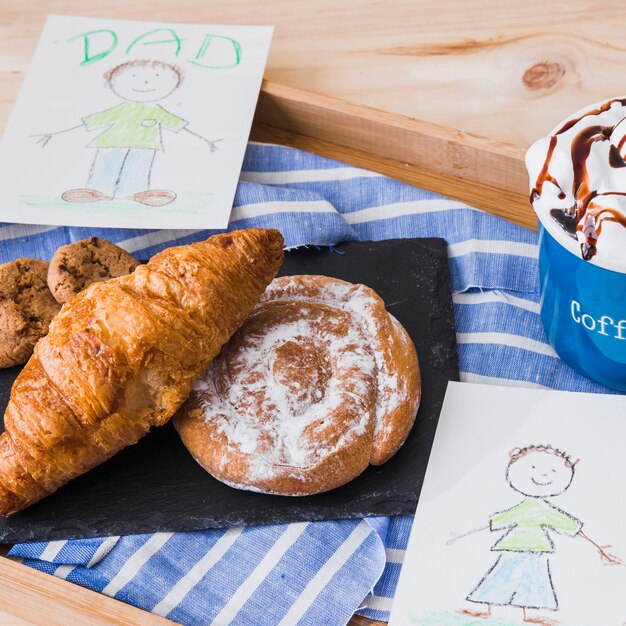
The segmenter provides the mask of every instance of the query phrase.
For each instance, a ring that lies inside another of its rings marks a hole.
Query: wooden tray
[[[391,177],[464,202],[527,227],[536,228],[536,218],[528,200],[528,179],[524,163],[524,150],[519,147],[422,121],[298,89],[264,81],[251,136],[253,140],[291,146],[387,175]],[[4,626],[25,626],[39,624],[47,626],[164,625],[172,622],[98,593],[43,573],[0,556],[0,623]],[[381,624],[355,616],[350,623],[354,626]]]
[[[252,139],[291,146],[384,174],[392,178],[462,201],[526,227],[537,230],[537,220],[529,201],[528,177],[524,161],[525,150],[518,146],[338,99],[270,82],[264,80],[254,121]]]

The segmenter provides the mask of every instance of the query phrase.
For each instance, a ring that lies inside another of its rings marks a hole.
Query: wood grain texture
[[[80,0],[30,0],[29,2],[0,2],[0,127],[4,125],[30,59],[47,13],[55,13],[186,22],[276,24],[266,75],[272,81],[333,96],[525,147],[570,113],[593,102],[625,90],[619,81],[626,58],[623,28],[626,19],[626,3],[609,0],[575,0],[552,2],[541,0],[500,0],[496,2],[473,0],[385,0],[316,0],[273,0],[267,3],[256,0],[152,0],[148,5],[138,0],[109,0],[105,3]]]
[[[386,623],[355,615],[349,622],[347,626],[385,626]]]
[[[367,169],[373,170],[391,177],[458,200],[508,219],[523,226],[536,229],[537,221],[528,199],[528,179],[523,159],[525,153],[519,147],[393,114],[265,81],[260,97],[252,133],[253,139],[287,145],[312,152]]]
[[[352,103],[338,99],[265,81],[259,99],[256,120],[261,123],[347,146],[384,157],[401,160],[424,169],[492,186],[516,193],[526,194],[528,190],[528,179],[524,162],[524,151],[520,147],[423,121]]]
[[[460,201],[472,206],[497,215],[525,227],[537,230],[537,218],[529,204],[527,195],[510,192],[469,181],[464,181],[449,175],[435,173],[427,169],[394,159],[390,159],[348,147],[268,126],[254,125],[251,136],[252,140],[289,146],[317,154],[365,169],[375,171],[387,176]]]
[[[138,609],[103,595],[20,564],[3,557],[0,561],[0,606],[3,612],[13,617],[37,624],[49,626],[165,626],[173,622]]]
[[[30,622],[25,620],[14,616],[4,612],[0,611],[0,626],[37,626]]]
[[[37,626],[36,624],[0,611],[0,626]],[[354,616],[349,622],[347,626],[385,626],[385,623],[358,616]]]

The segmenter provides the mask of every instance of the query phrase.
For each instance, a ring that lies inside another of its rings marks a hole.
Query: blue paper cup
[[[623,257],[610,256],[600,260],[597,255],[590,261],[583,259],[578,241],[567,233],[563,229],[545,208],[537,211],[539,222],[539,264],[541,287],[541,318],[550,343],[560,357],[573,368],[590,379],[611,388],[626,391],[626,249]],[[608,101],[601,101],[579,110],[550,131],[549,136],[554,137],[568,120],[582,119],[586,114],[591,114]],[[537,147],[541,154],[545,147],[545,138],[532,146],[525,157],[530,171],[536,166],[537,152],[531,154]],[[588,124],[601,123],[597,117]]]
[[[539,226],[539,264],[541,287],[541,318],[550,343],[561,358],[578,372],[599,383],[615,389],[626,391],[626,274],[615,271],[590,263],[563,246],[540,221]]]

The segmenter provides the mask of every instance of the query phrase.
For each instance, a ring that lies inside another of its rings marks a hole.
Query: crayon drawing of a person
[[[484,607],[459,610],[460,614],[477,618],[490,618],[492,606],[509,606],[522,608],[524,622],[551,626],[559,622],[542,616],[528,614],[527,609],[558,611],[558,603],[550,569],[550,557],[556,550],[550,534],[555,533],[584,539],[594,546],[604,563],[612,565],[621,564],[620,560],[605,551],[605,546],[601,546],[583,533],[581,521],[550,503],[547,499],[561,494],[567,490],[574,477],[576,461],[562,451],[546,444],[512,449],[505,476],[509,486],[526,497],[519,504],[491,516],[489,525],[459,535],[450,540],[448,544],[481,530],[507,531],[491,548],[498,556],[497,560],[467,597],[467,601]]]
[[[177,197],[173,191],[151,188],[151,168],[157,152],[163,151],[162,134],[163,130],[177,133],[184,131],[205,142],[213,153],[216,149],[216,140],[211,141],[190,130],[186,120],[168,111],[157,103],[173,93],[182,83],[184,75],[181,69],[175,65],[155,60],[134,60],[120,64],[106,72],[104,76],[107,85],[123,102],[111,108],[85,116],[77,126],[50,133],[35,136],[42,147],[46,146],[54,135],[82,128],[88,131],[101,128],[105,129],[88,146],[96,150],[85,187],[68,190],[61,195],[66,202],[90,202],[111,200],[116,197],[129,199],[149,206],[162,206],[171,202]]]

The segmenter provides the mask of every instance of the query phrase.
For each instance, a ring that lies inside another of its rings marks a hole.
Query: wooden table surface
[[[597,0],[438,0],[315,0],[272,0],[264,3],[257,0],[107,0],[86,2],[82,0],[30,0],[26,2],[0,1],[0,132],[5,127],[47,13],[164,21],[212,23],[274,24],[276,28],[266,73],[268,79],[287,85],[322,93],[524,147],[549,130],[559,120],[582,106],[626,91],[616,77],[621,76],[626,59],[623,26],[626,21],[626,3]],[[28,626],[30,622],[5,612],[0,608],[0,626]],[[353,625],[377,624],[362,618],[354,618]]]
[[[3,0],[0,4],[0,130],[7,119],[47,13],[186,22],[272,24],[276,26],[266,77],[279,83],[316,91],[526,147],[568,114],[585,105],[626,91],[620,80],[626,60],[626,45],[623,36],[626,19],[626,3],[613,0],[396,0],[267,0],[143,0],[30,0],[26,2]]]

